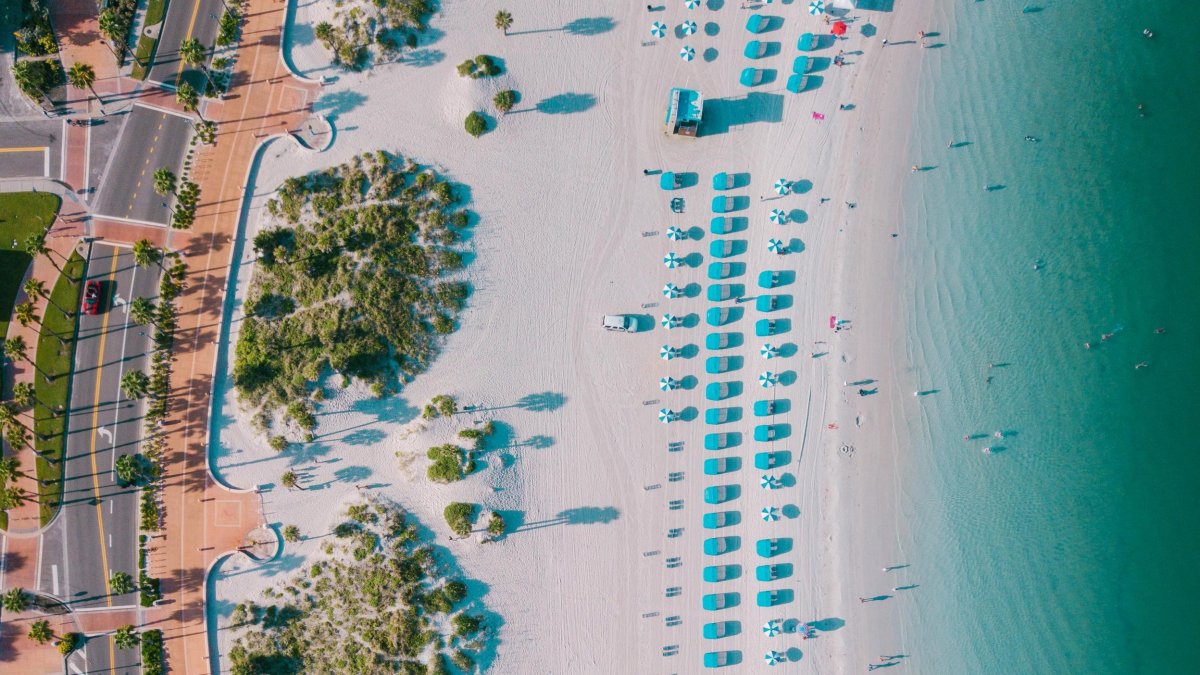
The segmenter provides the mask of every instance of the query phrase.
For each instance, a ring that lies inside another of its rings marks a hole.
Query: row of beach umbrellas
[[[664,38],[667,32],[668,26],[662,22],[656,21],[652,23],[650,30],[652,36],[658,38]],[[682,22],[679,26],[680,32],[686,35],[694,35],[698,30],[698,24],[694,21],[689,20]]]

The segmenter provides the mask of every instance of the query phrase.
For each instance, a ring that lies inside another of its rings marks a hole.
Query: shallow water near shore
[[[1200,629],[1197,613],[1200,503],[1195,496],[1200,460],[1188,429],[1200,406],[1200,358],[1193,344],[1200,329],[1197,158],[1200,140],[1193,127],[1200,104],[1200,70],[1194,65],[1194,40],[1183,32],[1200,21],[1200,7],[1178,1],[1118,6],[1056,1],[1023,13],[1021,2],[981,2],[943,2],[933,43],[944,52],[923,67],[913,160],[928,169],[913,176],[900,229],[910,287],[897,300],[909,309],[908,346],[913,390],[938,390],[913,402],[920,415],[910,416],[912,514],[916,543],[911,582],[921,584],[908,617],[914,665],[930,673],[1180,673],[1194,670],[1191,646]]]

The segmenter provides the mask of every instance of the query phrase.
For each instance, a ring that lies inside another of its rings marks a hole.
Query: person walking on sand
[[[889,44],[888,39],[884,38],[882,41],[882,46],[885,47]]]
[[[861,597],[858,598],[861,604],[867,602],[867,598]]]

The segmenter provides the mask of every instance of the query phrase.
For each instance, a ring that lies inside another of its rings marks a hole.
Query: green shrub
[[[467,592],[466,584],[461,581],[457,580],[453,580],[446,583],[443,590],[448,599],[453,603],[458,603],[465,599]]]
[[[294,525],[288,525],[283,528],[282,533],[283,537],[286,542],[293,543],[300,541],[301,537],[300,531],[298,527]]]
[[[289,444],[286,438],[281,435],[272,435],[268,441],[269,447],[276,452],[281,452],[287,449]]]
[[[454,398],[448,395],[441,395],[433,397],[432,401],[437,407],[440,415],[450,417],[458,412],[457,404]]]
[[[474,659],[464,651],[458,650],[451,656],[451,660],[454,665],[461,670],[467,672],[471,672],[475,665]]]
[[[476,505],[471,503],[452,502],[444,508],[444,516],[451,530],[461,536],[469,535],[473,524],[476,509]]]
[[[466,131],[474,137],[478,137],[487,132],[488,128],[487,120],[480,112],[472,111],[466,118],[464,124]]]
[[[506,531],[506,524],[502,516],[498,513],[493,511],[489,519],[487,527],[487,531],[494,536],[502,536]]]
[[[455,634],[461,637],[467,637],[479,631],[481,624],[480,618],[463,612],[454,616],[451,621]]]
[[[427,471],[428,477],[435,482],[447,483],[460,480],[465,476],[464,469],[464,451],[457,446],[450,444],[436,446],[427,450],[427,457],[434,461]]]

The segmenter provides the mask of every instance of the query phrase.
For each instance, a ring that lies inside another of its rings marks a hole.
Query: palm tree
[[[28,327],[32,324],[37,324],[40,320],[36,313],[33,303],[28,301],[17,305],[14,309],[14,316],[22,326]],[[50,329],[45,329],[59,341],[61,346],[66,346],[66,342],[62,336]],[[44,335],[44,331],[40,328],[33,328],[39,336]],[[44,323],[41,328],[45,328]]]
[[[152,263],[159,263],[161,260],[161,252],[146,239],[140,239],[134,243],[132,250],[133,257],[136,265],[143,268],[147,267]],[[165,169],[160,169],[155,171],[155,190],[161,195],[165,196],[164,192],[158,192],[158,175],[159,171],[168,171]]]
[[[131,649],[136,647],[140,642],[140,637],[133,625],[124,625],[117,628],[114,637],[115,644],[118,649]]]
[[[9,510],[17,507],[28,501],[28,497],[26,493],[22,488],[11,486],[0,489],[0,510]],[[8,608],[9,594],[6,594],[4,598],[4,606],[7,611],[24,611],[21,609],[13,610]]]
[[[3,596],[2,605],[4,610],[8,612],[17,613],[24,611],[29,607],[29,597],[22,588],[14,587],[7,591]]]
[[[162,196],[166,196],[170,194],[174,194],[176,190],[177,180],[176,175],[164,166],[154,171],[153,178],[153,188],[156,193]]]
[[[322,20],[315,28],[315,36],[320,42],[328,47],[332,47],[335,39],[335,33],[332,25],[328,22]]]
[[[143,297],[138,297],[131,301],[129,305],[129,311],[131,320],[138,324],[145,325],[157,325],[154,319],[155,313],[155,306],[153,302],[147,298]]]
[[[184,64],[189,66],[194,65],[199,66],[206,78],[210,87],[215,89],[215,85],[212,80],[208,72],[205,62],[207,54],[207,50],[197,38],[188,38],[181,42],[179,48],[179,55],[181,60]]]
[[[30,437],[25,427],[19,424],[10,424],[5,431],[5,439],[11,448],[15,450],[19,450],[28,444]]]
[[[53,297],[47,293],[45,284],[42,280],[31,278],[26,280],[23,286],[23,290],[30,299],[34,301],[40,298],[44,298],[48,301],[65,316],[69,318],[74,318],[75,312],[64,309],[54,301]]]
[[[176,90],[176,101],[183,107],[186,112],[195,112],[200,119],[204,121],[203,117],[198,111],[199,96],[195,89],[188,82],[182,82]]]
[[[36,403],[41,403],[36,396],[34,386],[28,382],[19,382],[13,385],[13,397],[12,402],[19,408],[23,409],[32,407]]]
[[[47,620],[39,620],[33,622],[30,626],[28,637],[39,645],[43,645],[53,640],[55,636]]]
[[[17,418],[18,412],[11,402],[6,402],[0,405],[0,428],[6,428],[11,425],[20,423]]]
[[[17,478],[26,476],[20,469],[19,461],[13,457],[0,458],[0,484],[5,484]]]
[[[513,24],[513,16],[508,10],[500,10],[496,15],[495,20],[495,24],[497,28],[502,30],[505,36],[507,36],[507,31]]]
[[[23,243],[23,247],[26,254],[35,259],[38,255],[45,255],[60,274],[64,274],[62,268],[57,265],[50,254],[50,250],[44,243],[44,235],[34,234],[26,238]]]
[[[290,490],[293,489],[300,489],[305,489],[299,486],[299,480],[296,474],[292,471],[288,471],[281,475],[281,484],[286,488]]]
[[[121,595],[133,592],[137,588],[131,575],[122,571],[116,571],[111,574],[109,584],[113,595]]]
[[[147,395],[149,384],[149,378],[143,371],[137,370],[131,370],[123,375],[121,379],[121,388],[127,398],[132,399],[139,399]]]
[[[69,70],[67,74],[67,78],[70,84],[78,89],[88,88],[98,101],[103,105],[103,100],[94,89],[93,85],[96,78],[95,70],[89,64],[81,62],[76,62]]]
[[[4,341],[3,351],[6,357],[13,361],[19,360],[23,360],[31,364],[37,372],[43,376],[47,382],[52,381],[53,378],[40,369],[34,361],[28,358],[28,347],[23,337],[18,335]]]

